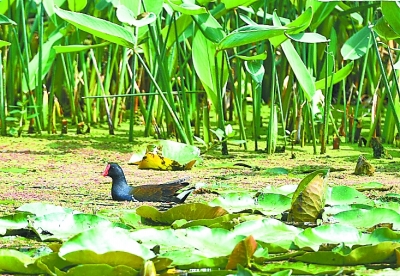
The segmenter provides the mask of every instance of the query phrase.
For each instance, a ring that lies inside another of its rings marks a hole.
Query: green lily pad
[[[362,209],[357,209],[345,211],[337,214],[333,216],[333,219],[338,222],[356,227],[362,229],[369,228],[382,223],[393,223],[393,230],[400,230],[400,214],[393,210],[384,208],[373,208],[368,210]]]
[[[291,261],[263,264],[254,264],[254,268],[264,273],[272,273],[290,269],[292,271],[292,275],[338,275],[343,274],[350,275],[354,273],[358,269],[365,269],[365,267],[346,267],[340,266],[311,264],[297,261],[295,262],[291,260]]]
[[[253,235],[255,239],[269,245],[268,248],[272,248],[273,245],[275,249],[280,251],[270,251],[273,253],[280,253],[287,252],[291,246],[296,236],[304,230],[286,224],[278,220],[266,218],[262,220],[257,220],[244,222],[236,226],[232,232],[236,235],[243,235],[241,236]]]
[[[267,175],[287,175],[289,172],[289,170],[285,168],[279,167],[275,167],[277,168],[270,168],[263,170],[263,173]]]
[[[35,259],[30,257],[25,254],[13,249],[0,249],[0,271],[9,273],[28,274],[41,274],[44,272],[34,264]]]
[[[59,213],[51,213],[46,215],[34,218],[31,225],[32,229],[37,233],[41,240],[64,240],[69,238],[79,233],[95,227],[106,227],[112,225],[112,222],[108,221],[108,220],[95,215],[85,214]]]
[[[65,274],[61,275],[69,276],[92,275],[102,275],[106,276],[123,275],[133,275],[131,276],[139,275],[139,271],[136,270],[128,266],[122,265],[113,266],[106,264],[85,264],[81,265],[75,266],[67,270]]]
[[[55,273],[57,269],[61,270],[67,267],[72,267],[73,263],[71,263],[63,259],[55,252],[42,256],[35,261],[36,266],[40,268],[44,271],[49,275],[51,275]]]
[[[319,247],[323,244],[334,244],[343,243],[347,245],[351,245],[356,244],[360,241],[361,237],[361,232],[354,227],[346,225],[336,224],[330,224],[328,225],[324,225],[313,228],[308,228],[296,236],[295,240],[295,244],[300,248],[311,248],[315,251],[318,251]]]
[[[184,219],[188,221],[190,220],[205,219],[210,219],[222,216],[228,213],[227,211],[220,207],[211,207],[205,204],[199,203],[193,203],[191,204],[182,204],[174,207],[166,211],[160,211],[155,208],[151,206],[142,206],[136,209],[136,213],[142,217],[151,220],[155,222],[159,222],[165,224],[171,224],[177,220]]]
[[[328,189],[326,201],[326,204],[330,205],[334,205],[357,204],[364,204],[373,206],[374,204],[372,200],[367,197],[362,193],[351,187],[345,186],[335,186],[333,187]]]
[[[328,251],[311,252],[294,258],[296,260],[304,262],[324,265],[349,266],[365,264],[382,263],[396,263],[396,255],[395,250],[399,250],[397,249],[400,248],[400,243],[386,242],[382,242],[375,245],[358,247],[350,252],[350,254],[343,255],[339,253]]]
[[[8,229],[9,230],[22,229],[27,228],[28,224],[28,219],[27,221],[28,215],[31,213],[22,212],[18,213],[1,217],[0,218],[0,235],[5,235]]]
[[[209,203],[210,206],[220,206],[229,211],[230,212],[238,212],[246,210],[251,210],[255,208],[256,206],[256,201],[254,195],[254,193],[244,192],[233,192],[229,193],[228,193],[221,195],[210,202]]]
[[[137,242],[133,240],[129,231],[118,227],[106,226],[102,226],[91,229],[76,235],[62,244],[59,251],[59,256],[70,262],[76,264],[107,264],[112,266],[123,265],[131,267],[135,269],[140,269],[143,265],[144,261],[155,257],[153,252]]]
[[[65,208],[63,207],[50,204],[38,202],[31,202],[33,203],[28,203],[23,205],[16,209],[18,210],[16,211],[27,212],[37,215],[35,216],[41,216],[52,213],[64,213],[68,214],[73,213],[80,213],[70,208]]]
[[[24,168],[0,168],[0,172],[11,173],[26,173],[28,170]]]
[[[298,186],[299,185],[292,184],[294,185],[285,185],[277,187],[272,186],[268,186],[263,189],[262,192],[265,193],[272,193],[285,195],[287,196],[294,193],[296,190]]]

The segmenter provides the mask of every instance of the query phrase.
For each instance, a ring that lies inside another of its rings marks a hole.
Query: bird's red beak
[[[110,168],[110,164],[107,164],[107,165],[103,173],[101,174],[105,177],[109,175],[108,174]]]

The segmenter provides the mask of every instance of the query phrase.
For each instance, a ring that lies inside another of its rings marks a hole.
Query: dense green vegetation
[[[130,120],[130,140],[133,140],[133,128],[136,121],[145,124],[144,136],[154,135],[159,138],[177,137],[180,141],[192,144],[195,138],[209,147],[214,139],[223,141],[223,153],[227,153],[226,139],[235,136],[238,143],[245,143],[247,139],[255,139],[257,148],[260,135],[267,135],[267,153],[274,152],[278,138],[293,134],[298,143],[312,141],[316,152],[317,141],[321,142],[321,152],[325,153],[327,136],[333,133],[347,141],[358,140],[357,126],[364,117],[370,118],[368,143],[375,134],[391,144],[400,125],[396,111],[398,104],[396,74],[396,41],[399,31],[397,16],[400,8],[396,2],[376,2],[260,1],[152,1],[30,1],[14,0],[0,3],[3,72],[0,95],[1,115],[1,135],[20,135],[26,131],[55,133],[61,131],[62,123],[76,125],[80,132],[106,122],[111,134],[125,118]],[[269,103],[267,133],[260,131],[263,102]],[[230,131],[229,122],[239,130],[234,136]],[[368,112],[359,111],[361,104],[371,107]],[[246,109],[252,110],[252,118],[246,115]],[[253,121],[250,129],[245,121]],[[332,100],[337,104],[331,109]]]

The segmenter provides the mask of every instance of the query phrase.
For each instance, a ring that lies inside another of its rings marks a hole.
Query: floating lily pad
[[[142,217],[153,221],[162,223],[167,224],[171,224],[177,220],[184,219],[188,221],[192,220],[203,219],[210,219],[222,216],[228,213],[227,211],[220,207],[211,207],[207,205],[200,203],[194,203],[190,204],[182,204],[174,207],[166,211],[160,211],[155,208],[151,206],[142,206],[136,209],[136,213]]]
[[[334,205],[357,204],[362,204],[374,206],[374,202],[362,193],[351,187],[345,186],[335,186],[333,187],[328,189],[327,193],[326,204],[330,205]]]
[[[361,238],[361,232],[354,227],[346,225],[336,224],[331,224],[329,225],[324,225],[313,228],[308,228],[303,231],[296,236],[295,240],[295,244],[300,248],[312,248],[314,251],[318,251],[319,247],[323,244],[335,244],[344,243],[347,245],[353,245],[358,243]]]
[[[112,225],[112,222],[108,221],[108,220],[95,215],[85,214],[57,213],[51,213],[46,215],[33,218],[31,227],[38,235],[42,240],[64,240],[69,238],[79,233],[95,227],[106,227]]]
[[[373,208],[368,210],[364,209],[357,209],[345,211],[337,214],[333,216],[334,220],[340,223],[351,225],[358,228],[369,228],[376,225],[383,223],[388,223],[393,224],[393,230],[400,230],[400,214],[393,210],[384,208]]]
[[[0,271],[9,273],[28,274],[42,274],[44,271],[37,267],[34,263],[35,259],[30,257],[25,254],[13,249],[0,249]]]
[[[69,262],[76,264],[107,264],[112,266],[123,265],[131,267],[135,269],[140,269],[143,265],[144,261],[155,257],[153,252],[131,238],[129,231],[121,228],[109,226],[102,227],[97,227],[81,233],[64,242],[59,251],[60,256]]]
[[[23,205],[18,208],[17,207],[17,211],[28,212],[36,215],[37,216],[41,216],[52,213],[64,213],[68,214],[73,213],[80,213],[70,208],[65,208],[63,207],[50,204],[38,202],[31,202],[33,203],[28,203]]]
[[[22,168],[0,168],[1,173],[2,172],[9,173],[25,173],[29,170],[28,169]]]
[[[28,215],[31,213],[24,212],[20,212],[22,213],[18,213],[1,217],[0,218],[0,235],[5,235],[8,229],[9,230],[22,229],[27,228],[28,224]]]

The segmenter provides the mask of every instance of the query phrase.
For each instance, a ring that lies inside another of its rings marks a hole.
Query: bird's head
[[[101,174],[105,177],[107,176],[111,177],[124,175],[121,167],[116,163],[108,163],[103,173]]]

